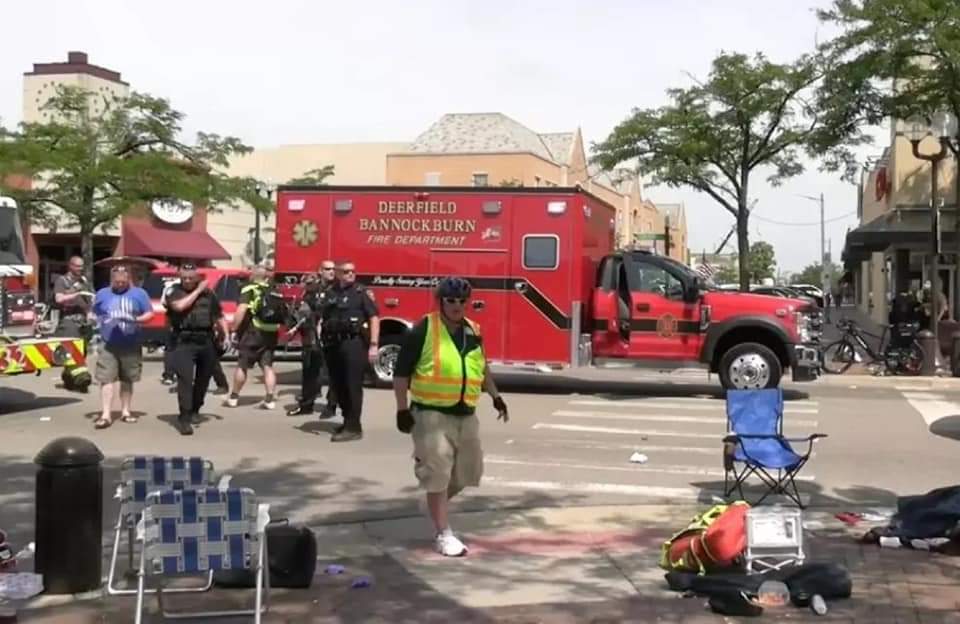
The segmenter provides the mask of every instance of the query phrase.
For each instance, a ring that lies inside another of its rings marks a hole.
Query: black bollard
[[[80,437],[64,437],[53,440],[38,453],[34,461],[39,467],[36,477],[35,553],[35,571],[42,575],[45,594],[73,594],[95,590],[101,586],[103,493],[102,453],[92,442]]]

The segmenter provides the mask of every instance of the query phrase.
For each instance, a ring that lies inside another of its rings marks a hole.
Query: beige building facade
[[[273,188],[302,176],[309,171],[334,166],[334,174],[325,180],[327,184],[350,185],[386,185],[385,165],[387,154],[406,148],[407,143],[393,142],[386,143],[308,144],[259,148],[248,154],[231,159],[227,172],[231,175],[252,177]],[[252,207],[244,205],[236,208],[224,207],[208,214],[207,230],[232,256],[231,260],[217,261],[216,265],[239,267],[252,265],[253,261],[253,246],[256,216]],[[272,257],[274,242],[275,214],[260,215],[262,257],[268,260]]]
[[[407,149],[389,154],[387,158],[386,177],[389,185],[489,186],[523,186],[542,187],[579,185],[617,209],[617,243],[619,247],[645,246],[641,240],[644,234],[663,234],[667,215],[645,198],[639,176],[619,180],[589,164],[580,129],[558,133],[539,133],[501,113],[446,114],[413,141]],[[673,246],[670,255],[681,261],[686,258],[686,221],[681,206],[671,224]],[[663,253],[663,240],[657,245],[646,245]]]
[[[890,303],[897,293],[911,290],[918,292],[932,276],[932,213],[930,204],[932,185],[931,163],[915,158],[911,144],[906,135],[907,123],[899,119],[892,127],[889,147],[862,172],[858,206],[859,226],[847,233],[843,256],[847,280],[853,284],[854,299],[860,310],[879,323],[887,323]],[[951,156],[940,162],[937,188],[941,209],[942,255],[938,270],[941,287],[948,300],[951,318],[956,318],[960,297],[957,272],[956,203],[956,160]],[[919,148],[922,154],[935,154],[941,147],[936,139],[929,137],[921,142]]]

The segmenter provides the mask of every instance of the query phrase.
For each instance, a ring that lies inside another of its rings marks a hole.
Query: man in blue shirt
[[[101,385],[101,396],[102,412],[94,426],[99,429],[109,427],[112,423],[111,407],[118,383],[120,387],[121,417],[125,422],[137,422],[131,411],[133,384],[140,380],[142,367],[141,334],[141,324],[150,320],[154,314],[148,294],[142,288],[131,285],[131,276],[128,267],[120,265],[111,268],[111,285],[96,292],[93,308],[104,344],[96,363],[95,378]]]

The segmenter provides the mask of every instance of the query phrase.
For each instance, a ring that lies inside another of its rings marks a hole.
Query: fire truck
[[[30,373],[39,373],[43,370],[73,364],[80,366],[85,364],[84,341],[80,338],[36,337],[36,302],[30,283],[33,277],[33,268],[25,259],[21,224],[16,202],[8,197],[0,197],[0,375],[12,375]]]
[[[811,381],[819,376],[817,307],[806,301],[718,290],[693,269],[668,257],[643,250],[615,249],[616,209],[580,188],[540,188],[281,186],[277,192],[276,271],[294,297],[304,274],[315,272],[323,258],[356,263],[359,281],[375,296],[381,318],[380,353],[373,368],[379,381],[388,383],[404,334],[435,306],[433,288],[440,276],[459,275],[469,279],[474,289],[467,314],[480,324],[485,352],[491,363],[551,370],[584,366],[643,366],[664,370],[698,366],[717,374],[724,388],[775,388],[788,369],[795,381]]]

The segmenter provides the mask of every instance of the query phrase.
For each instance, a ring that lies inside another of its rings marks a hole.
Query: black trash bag
[[[308,527],[289,524],[285,520],[269,525],[266,530],[269,565],[269,580],[271,588],[288,588],[305,589],[311,586],[317,564],[317,544],[315,535]],[[224,570],[215,572],[213,579],[215,585],[226,588],[255,588],[255,570]]]
[[[761,584],[767,580],[777,580],[786,584],[790,592],[791,602],[799,607],[809,604],[810,598],[818,594],[826,600],[849,598],[852,593],[852,580],[846,568],[838,564],[826,562],[813,562],[772,571],[762,574],[747,574],[742,572],[701,575],[685,572],[668,572],[665,576],[670,590],[681,592],[689,592],[710,598],[711,608],[728,609],[716,612],[731,615],[749,614],[750,608],[743,605],[744,599],[741,593],[749,597],[756,596]]]

